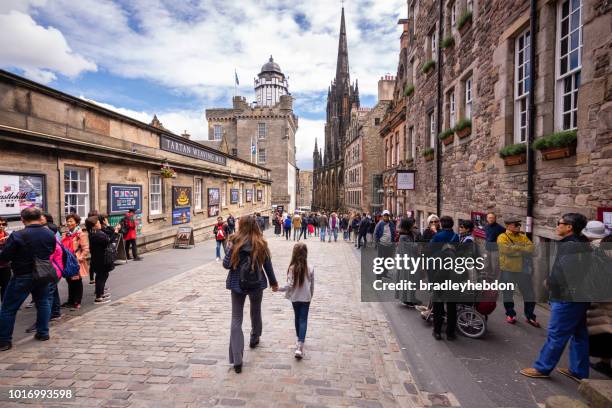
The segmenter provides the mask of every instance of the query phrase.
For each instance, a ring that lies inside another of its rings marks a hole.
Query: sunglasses
[[[5,222],[2,222],[1,224],[0,222],[0,226],[5,226],[9,225]]]
[[[558,221],[557,224],[557,226],[562,225],[571,225],[571,224],[560,221]]]

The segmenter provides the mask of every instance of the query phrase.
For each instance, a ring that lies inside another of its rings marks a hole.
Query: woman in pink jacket
[[[80,269],[79,274],[67,280],[68,284],[68,300],[61,307],[69,307],[73,310],[79,310],[81,305],[83,294],[83,286],[82,279],[89,276],[89,267],[87,258],[89,254],[89,247],[88,236],[86,232],[81,230],[80,223],[81,219],[79,215],[72,213],[66,216],[66,224],[68,228],[62,237],[62,244],[75,255],[79,263]]]

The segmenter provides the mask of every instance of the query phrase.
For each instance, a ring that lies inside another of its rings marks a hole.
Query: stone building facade
[[[423,228],[426,216],[437,212],[458,219],[469,219],[477,212],[495,211],[501,218],[520,217],[538,243],[556,239],[555,228],[558,217],[567,212],[579,212],[594,220],[601,209],[612,206],[611,60],[612,18],[610,2],[599,0],[541,0],[536,3],[535,33],[531,32],[529,1],[452,0],[443,2],[441,15],[438,3],[413,0],[408,2],[408,42],[405,62],[407,85],[415,87],[406,100],[406,146],[410,145],[410,136],[414,135],[415,149],[403,148],[401,155],[416,173],[416,188],[406,196],[405,210],[412,211]],[[560,131],[576,131],[577,144],[568,148],[564,156],[553,160],[545,151],[531,150],[534,160],[533,219],[527,218],[528,168],[524,156],[511,163],[500,157],[501,149],[510,146],[520,152],[532,128],[535,141]],[[533,122],[530,128],[530,86],[533,82]],[[535,61],[531,61],[531,48],[534,44]],[[533,62],[535,69],[533,79],[530,70]],[[541,254],[544,260],[550,254]]]
[[[81,99],[0,70],[0,177],[1,192],[0,213],[11,220],[10,227],[19,227],[19,210],[31,203],[47,210],[60,225],[68,212],[77,212],[84,219],[90,210],[111,214],[111,221],[119,219],[128,207],[139,207],[138,245],[146,251],[174,244],[178,225],[192,226],[196,242],[212,236],[212,228],[218,214],[226,218],[230,213],[237,217],[258,212],[269,215],[272,195],[270,170],[266,168],[210,148],[189,138],[187,134],[181,136],[169,132],[156,120],[146,124]],[[165,166],[174,170],[174,177],[165,178],[161,169]],[[16,201],[15,194],[23,194]]]
[[[313,180],[313,172],[305,170],[300,170],[298,180],[298,190],[297,207],[312,207]]]
[[[313,208],[318,209],[336,210],[344,208],[345,204],[344,193],[344,178],[345,136],[351,120],[351,112],[359,108],[359,94],[357,81],[353,86],[350,81],[347,40],[344,11],[342,7],[336,74],[328,91],[326,111],[325,138],[324,153],[317,151],[317,145],[313,154],[314,168],[314,179]]]
[[[297,169],[295,155],[295,137],[298,127],[298,119],[293,110],[293,97],[289,94],[287,81],[278,64],[270,57],[255,80],[255,90],[257,101],[249,105],[245,97],[237,96],[233,98],[232,108],[217,108],[205,109],[209,132],[206,144],[225,151],[231,155],[247,161],[270,168],[274,182],[272,186],[272,205],[283,205],[286,211],[296,209],[297,191]]]

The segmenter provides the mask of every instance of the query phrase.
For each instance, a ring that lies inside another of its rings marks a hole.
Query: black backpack
[[[253,269],[252,260],[250,254],[239,257],[241,258],[238,266],[239,278],[239,283],[240,287],[243,291],[247,292],[261,288],[261,273],[260,268],[257,264]]]

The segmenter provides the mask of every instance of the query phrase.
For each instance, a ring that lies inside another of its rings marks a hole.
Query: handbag
[[[32,276],[34,284],[47,284],[51,283],[56,284],[59,280],[56,269],[54,267],[50,259],[43,259],[38,257],[34,252],[34,248],[31,244],[24,231],[22,234],[23,239],[30,248],[30,252],[34,253],[33,258],[34,263],[32,271]]]

